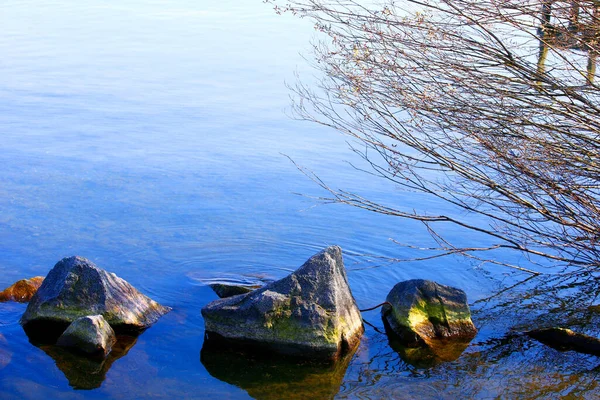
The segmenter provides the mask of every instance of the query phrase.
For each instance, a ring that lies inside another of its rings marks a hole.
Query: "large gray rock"
[[[439,284],[428,280],[416,279],[397,283],[385,299],[390,304],[385,304],[382,308],[382,318],[394,332],[408,344],[426,343],[434,339],[451,339],[467,341],[475,337],[477,330],[472,322],[465,292],[459,289]]]
[[[363,332],[362,318],[349,288],[343,263],[341,249],[333,245],[312,257],[294,273],[280,280],[267,285],[250,293],[217,300],[202,309],[208,339],[221,339],[275,350],[280,353],[314,358],[335,359],[346,351],[357,345]]]
[[[109,324],[101,315],[93,315],[79,318],[72,322],[58,340],[56,345],[73,348],[90,355],[100,355],[105,357],[111,350],[116,341],[115,333]]]
[[[107,322],[116,330],[141,330],[147,328],[171,309],[162,306],[139,292],[132,286],[124,280],[100,268],[85,258],[75,256],[66,258],[57,263],[44,280],[37,292],[33,297],[21,319],[21,323],[27,331],[45,330],[42,325],[51,325],[56,324],[66,326],[78,318],[90,315],[102,315]]]

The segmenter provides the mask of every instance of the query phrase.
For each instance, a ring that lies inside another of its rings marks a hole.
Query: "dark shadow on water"
[[[205,339],[200,355],[200,360],[208,372],[215,378],[236,386],[246,391],[252,397],[258,399],[329,399],[334,397],[340,390],[347,368],[357,348],[352,349],[343,357],[333,364],[318,364],[291,358],[285,358],[274,355],[270,356],[260,355],[254,352],[245,352],[238,350],[228,350]]]
[[[84,390],[89,390],[99,388],[105,379],[107,373],[115,361],[125,356],[135,344],[138,338],[134,336],[118,335],[116,342],[108,356],[100,359],[90,358],[62,347],[50,344],[42,344],[38,345],[34,343],[48,355],[53,358],[58,368],[62,371],[69,382],[69,385],[75,389]]]
[[[69,323],[58,322],[51,320],[38,320],[27,323],[23,328],[31,344],[32,344],[38,347],[45,345],[54,344],[60,336],[68,327]]]

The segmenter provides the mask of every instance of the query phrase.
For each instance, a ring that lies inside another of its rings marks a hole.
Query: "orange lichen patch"
[[[32,278],[20,280],[0,293],[0,302],[12,301],[23,302],[29,302],[38,289],[41,285],[45,277],[37,276]]]

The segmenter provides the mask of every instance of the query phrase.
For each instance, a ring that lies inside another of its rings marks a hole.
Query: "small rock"
[[[385,304],[382,308],[382,317],[394,333],[398,335],[406,344],[416,344],[425,343],[433,339],[471,340],[476,335],[477,331],[471,320],[470,312],[467,302],[466,294],[462,290],[436,283],[432,281],[416,279],[398,283],[389,293],[386,299],[389,304]]]
[[[257,289],[262,286],[252,286],[232,285],[220,283],[214,283],[209,285],[217,295],[221,298],[225,298],[241,294],[245,294]]]
[[[12,301],[21,302],[29,302],[33,296],[37,291],[41,285],[45,277],[37,276],[32,278],[20,280],[10,286],[0,293],[0,302]]]
[[[260,288],[274,281],[273,280],[263,275],[251,274],[221,274],[217,277],[213,277],[209,278],[205,277],[197,277],[196,274],[188,274],[192,279],[202,282],[202,284],[209,286],[220,298],[225,298],[240,294],[244,294]]]
[[[50,325],[61,325],[63,330],[69,324],[78,318],[90,315],[102,315],[107,322],[117,331],[143,330],[158,320],[161,316],[170,311],[170,307],[164,307],[139,292],[127,282],[113,274],[99,268],[87,259],[75,256],[66,258],[57,263],[47,276],[37,292],[31,300],[20,322],[28,333],[33,333],[47,331]]]
[[[312,257],[296,271],[283,279],[269,284],[252,292],[214,301],[202,309],[208,339],[244,343],[295,356],[333,360],[357,345],[363,332],[362,318],[348,285],[340,247],[332,246]]]
[[[538,329],[527,332],[528,335],[544,344],[561,351],[573,350],[582,353],[596,355],[600,356],[600,339],[583,334],[577,333],[569,329],[556,327],[554,328]]]
[[[104,358],[110,352],[116,340],[115,332],[101,315],[93,315],[79,318],[72,322],[58,340],[56,345],[73,348],[90,355],[102,355]]]

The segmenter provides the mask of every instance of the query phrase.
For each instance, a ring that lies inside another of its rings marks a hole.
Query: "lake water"
[[[426,278],[465,289],[472,303],[484,298],[499,288],[508,271],[493,272],[453,257],[424,263],[389,263],[377,256],[408,258],[422,255],[391,243],[390,238],[416,245],[429,245],[431,241],[421,225],[337,205],[325,205],[296,193],[315,196],[326,195],[288,160],[287,155],[336,187],[359,190],[361,194],[409,208],[439,212],[445,207],[417,194],[402,191],[349,167],[345,161],[359,163],[339,133],[289,118],[290,93],[284,82],[293,83],[296,70],[310,83],[313,73],[305,59],[314,30],[309,21],[278,15],[260,1],[48,1],[3,1],[0,26],[0,289],[28,276],[45,275],[60,258],[79,254],[121,277],[173,310],[98,370],[88,369],[31,344],[17,322],[27,305],[0,303],[0,399],[159,398],[359,398],[554,397],[569,395],[594,398],[597,359],[553,350],[524,338],[505,339],[505,325],[474,318],[481,334],[457,361],[424,368],[410,365],[388,342],[377,310],[364,314],[367,330],[357,354],[334,370],[323,371],[292,365],[265,365],[257,361],[201,353],[205,327],[199,309],[217,297],[203,282],[210,279],[261,276],[273,279],[285,276],[322,248],[334,244],[342,246],[352,291],[362,309],[382,302],[395,283],[410,278]],[[93,376],[93,390],[78,383],[77,371]],[[448,235],[470,239],[467,233],[447,230]]]

